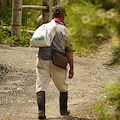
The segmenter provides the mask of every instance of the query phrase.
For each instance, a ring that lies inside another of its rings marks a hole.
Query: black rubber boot
[[[38,119],[45,119],[46,118],[45,113],[45,91],[41,91],[37,93],[37,97],[38,111]]]
[[[70,113],[71,112],[67,110],[67,104],[68,96],[68,92],[60,92],[60,114],[63,115],[69,115]]]

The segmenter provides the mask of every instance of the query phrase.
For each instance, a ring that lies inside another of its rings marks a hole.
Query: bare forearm
[[[69,74],[69,78],[72,78],[74,74],[74,70],[73,61],[73,52],[68,52],[66,53],[67,55],[70,67]]]
[[[73,69],[73,52],[67,52],[67,55],[69,63],[71,69]]]

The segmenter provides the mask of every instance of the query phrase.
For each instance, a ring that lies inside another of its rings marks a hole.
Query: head
[[[64,19],[66,15],[66,10],[64,6],[60,5],[56,5],[53,9],[53,18],[60,18],[64,20]]]

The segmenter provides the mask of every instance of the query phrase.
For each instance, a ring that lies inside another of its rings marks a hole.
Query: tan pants
[[[38,57],[37,56],[36,65],[36,72],[37,76],[36,85],[36,93],[40,91],[46,91],[47,88],[51,80],[51,77],[53,81],[58,90],[62,92],[67,92],[68,90],[68,84],[66,82],[67,70],[65,70],[61,68],[54,65],[51,60],[43,60]]]

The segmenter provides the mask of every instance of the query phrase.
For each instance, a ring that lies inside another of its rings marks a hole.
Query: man
[[[74,74],[73,65],[73,51],[71,37],[69,32],[65,25],[64,20],[66,15],[66,11],[65,7],[61,6],[62,5],[58,5],[53,8],[53,17],[56,23],[56,34],[50,47],[45,47],[39,48],[38,59],[37,57],[36,66],[36,72],[37,76],[36,85],[36,89],[38,108],[38,119],[44,119],[46,118],[45,111],[45,92],[50,82],[51,77],[55,85],[60,92],[60,114],[63,115],[69,115],[70,113],[67,109],[68,90],[68,85],[66,82],[67,69],[64,69],[57,66],[53,64],[52,59],[52,49],[54,49],[58,51],[66,54],[70,68],[69,73],[69,78],[72,78]],[[65,35],[63,32],[61,30],[64,30]]]

